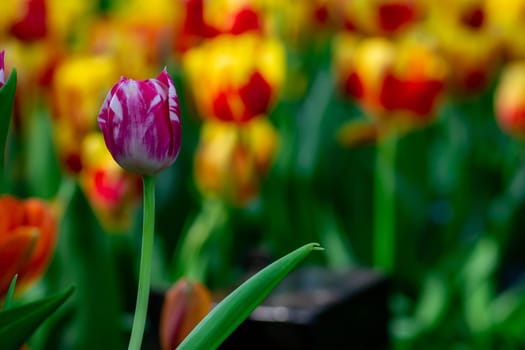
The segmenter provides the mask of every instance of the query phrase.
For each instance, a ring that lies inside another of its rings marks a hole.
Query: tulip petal
[[[29,199],[24,202],[26,223],[27,227],[37,228],[39,232],[39,236],[30,259],[26,268],[21,272],[20,280],[23,284],[29,282],[40,276],[47,266],[52,256],[56,242],[56,220],[54,215],[49,207],[39,200],[35,199]]]
[[[23,224],[24,216],[23,203],[12,196],[8,195],[4,195],[0,197],[0,238],[1,240],[3,235],[17,227]]]
[[[28,262],[35,246],[35,242],[38,236],[38,230],[31,227],[21,227],[0,239],[0,264],[1,268],[0,279],[0,296],[4,296],[9,287],[9,285],[14,275],[23,271],[24,267]]]

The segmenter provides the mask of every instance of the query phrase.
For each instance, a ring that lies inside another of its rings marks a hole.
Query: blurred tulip
[[[18,1],[17,5],[17,15],[10,28],[10,33],[19,40],[28,42],[45,38],[48,31],[47,18],[47,10],[46,0],[24,0],[22,1]]]
[[[174,47],[179,52],[183,52],[201,43],[202,40],[212,38],[221,34],[229,34],[238,35],[249,32],[263,32],[264,25],[261,10],[256,1],[246,0],[178,0],[178,4],[182,5],[181,8],[182,15],[179,19],[174,38]]]
[[[314,39],[327,40],[326,34],[333,23],[330,8],[333,2],[332,0],[312,0],[308,1],[300,0],[290,0],[286,1],[274,0],[255,0],[254,2],[260,3],[263,10],[263,17],[265,24],[265,32],[279,35],[288,46],[301,46],[305,44],[310,44]]]
[[[98,132],[93,132],[84,138],[82,144],[82,157],[83,171],[79,174],[82,187],[97,216],[106,230],[116,232],[126,232],[129,228],[132,216],[136,207],[140,201],[142,192],[142,182],[138,175],[126,172],[115,162],[106,147],[104,141],[102,134]]]
[[[118,61],[119,71],[122,75],[136,79],[146,79],[156,73],[166,64],[171,52],[170,47],[176,19],[180,11],[174,0],[133,0],[119,6],[106,17],[100,18],[93,24],[87,34],[88,48],[92,53],[112,55]]]
[[[172,286],[166,293],[164,303],[162,307],[160,323],[160,341],[162,350],[171,350],[176,348],[199,322],[208,314],[212,306],[211,295],[205,286],[198,282],[185,279],[181,279]]]
[[[525,11],[525,1],[521,0],[508,0],[504,1],[494,0],[486,0],[485,5],[487,20],[503,43],[506,56],[509,59],[525,59],[525,43],[522,39],[520,33],[525,32],[525,21],[523,20]]]
[[[165,63],[163,48],[164,42],[166,40],[163,36],[161,28],[155,26],[155,22],[142,24],[111,18],[101,18],[91,26],[88,35],[88,50],[94,54],[110,55],[118,62],[119,74],[137,79],[145,79],[156,73]],[[135,52],[131,56],[130,52]]]
[[[254,35],[246,34],[239,36],[221,36],[187,52],[183,58],[183,65],[200,112],[206,118],[243,123],[257,116],[268,112],[283,83],[285,71],[285,54],[283,46],[276,39],[258,37]]]
[[[206,196],[220,197],[237,206],[244,206],[258,194],[259,186],[259,180],[267,173],[277,149],[278,135],[270,122],[265,118],[256,118],[241,126],[211,121],[205,123],[201,131],[201,140],[197,150],[195,162],[195,177],[198,189]]]
[[[415,0],[333,0],[333,10],[341,26],[350,31],[356,31],[362,34],[373,35],[394,35],[406,30],[422,17],[424,10],[424,2]]]
[[[43,274],[53,254],[56,240],[56,218],[50,207],[38,199],[19,200],[9,195],[2,195],[0,199],[0,264],[2,268],[0,272],[0,297],[5,295],[14,274],[18,274],[17,289],[22,289]]]
[[[367,38],[363,39],[349,34],[342,34],[335,40],[334,65],[339,84],[346,95],[353,97],[366,112],[380,122],[395,123],[397,127],[404,126],[408,127],[427,124],[431,119],[444,90],[447,73],[447,66],[430,43],[419,37],[408,37],[396,43],[383,38]]]
[[[88,134],[96,129],[96,116],[107,92],[118,77],[116,62],[108,56],[83,56],[79,57],[72,57],[61,63],[57,69],[54,78],[53,91],[54,113],[54,136],[59,156],[66,169],[73,173],[78,173],[82,170],[81,153],[82,139]]]
[[[454,74],[449,76],[451,90],[456,93],[474,93],[478,92],[487,86],[495,72],[500,62],[502,52],[500,42],[486,18],[487,14],[484,6],[485,0],[448,0],[439,3],[433,2],[429,9],[429,15],[426,25],[436,40],[440,49]]]
[[[518,138],[525,139],[525,61],[518,61],[507,65],[502,72],[501,78],[497,86],[495,94],[495,109],[497,121],[502,130]]]
[[[175,160],[179,152],[181,141],[181,128],[179,102],[174,83],[165,69],[156,78],[138,81],[123,77],[116,83],[106,97],[98,116],[98,123],[109,151],[118,164],[128,171],[144,175],[153,175],[171,165]]]

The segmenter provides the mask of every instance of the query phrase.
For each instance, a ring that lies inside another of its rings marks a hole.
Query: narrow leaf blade
[[[17,279],[18,275],[19,274],[15,274],[10,284],[4,303],[3,308],[4,311],[10,308],[13,297]]]
[[[299,248],[271,264],[249,279],[231,293],[210,312],[195,328],[179,346],[177,349],[205,350],[216,349],[250,314],[270,293],[277,284],[309,254],[312,250],[322,250],[318,243],[310,243]]]
[[[17,74],[16,69],[13,69],[8,79],[4,85],[0,89],[0,171],[4,172],[3,171],[4,167],[4,162],[6,142],[8,132],[11,121],[11,117],[16,89],[17,79]]]
[[[74,286],[70,288],[61,294],[9,309],[0,313],[0,349],[11,350],[15,350],[20,348],[40,325],[44,321],[50,316],[70,297],[74,290]]]

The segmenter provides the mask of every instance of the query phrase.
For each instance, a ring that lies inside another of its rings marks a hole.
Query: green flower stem
[[[374,200],[374,240],[373,244],[374,248],[374,265],[387,273],[391,272],[394,268],[395,250],[395,177],[397,136],[395,134],[386,135],[379,140],[377,146],[375,167]]]
[[[154,176],[143,176],[143,186],[144,190],[143,197],[143,229],[141,253],[139,277],[138,290],[135,312],[130,341],[128,350],[140,350],[144,332],[147,313],[151,275],[151,266],[153,250],[154,236],[155,206],[155,180]]]

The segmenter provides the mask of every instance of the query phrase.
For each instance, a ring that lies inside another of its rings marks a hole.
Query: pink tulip
[[[118,83],[114,86],[106,97],[98,117],[98,124],[104,136],[105,142],[110,152],[117,163],[126,170],[144,175],[152,175],[166,168],[174,162],[179,152],[181,140],[181,128],[179,102],[173,81],[164,69],[157,78],[139,81],[122,77]]]

